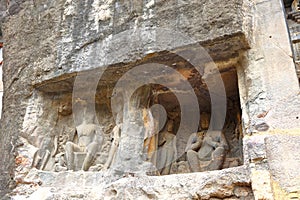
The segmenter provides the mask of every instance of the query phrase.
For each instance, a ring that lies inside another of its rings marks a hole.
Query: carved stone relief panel
[[[239,97],[237,86],[236,71],[224,72],[223,77],[227,94],[227,115],[223,129],[209,129],[213,117],[218,118],[218,115],[212,115],[209,92],[199,73],[195,73],[192,69],[186,67],[184,63],[176,65],[188,78],[196,94],[200,118],[194,131],[187,125],[180,126],[183,121],[182,106],[186,109],[191,109],[189,98],[182,103],[173,92],[162,85],[156,84],[143,85],[130,93],[130,88],[131,79],[122,81],[124,88],[119,91],[114,89],[119,77],[112,76],[113,71],[106,72],[117,80],[99,81],[95,94],[91,94],[85,87],[89,88],[89,78],[80,83],[83,87],[79,90],[80,97],[74,97],[74,91],[72,91],[73,79],[55,82],[51,85],[44,85],[35,91],[28,104],[21,135],[35,150],[31,157],[31,166],[40,170],[59,172],[60,171],[103,171],[110,170],[119,173],[145,173],[149,175],[162,175],[217,170],[242,165],[242,135]],[[173,74],[166,79],[176,86],[178,95],[187,93]]]

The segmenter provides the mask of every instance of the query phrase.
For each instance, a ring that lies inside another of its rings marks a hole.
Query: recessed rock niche
[[[141,64],[147,64],[146,61],[138,63],[111,66],[105,69],[101,68],[92,70],[82,73],[69,74],[62,77],[54,78],[37,85],[27,110],[23,126],[22,141],[29,156],[30,167],[45,171],[59,172],[64,171],[103,171],[112,170],[118,173],[127,173],[144,172],[149,175],[163,175],[210,171],[243,165],[241,115],[235,65],[222,66],[221,75],[226,91],[227,106],[225,122],[222,130],[209,130],[211,118],[211,107],[210,92],[201,74],[192,66],[179,57],[167,55],[160,55],[151,60],[151,67],[155,63],[170,66],[175,72],[166,74],[161,71],[154,70],[151,77],[155,77],[152,82],[137,87],[129,98],[125,95],[130,89],[133,77],[121,79],[133,69],[139,69]],[[182,124],[182,109],[194,109],[195,105],[199,107],[199,119],[196,131]],[[190,85],[195,95],[198,105],[186,98],[179,100],[174,93],[183,94],[187,93],[182,80]],[[167,81],[173,89],[154,81],[158,79]],[[174,73],[180,73],[184,79],[177,79]],[[141,69],[140,79],[145,78]],[[124,87],[116,90],[118,84]],[[92,86],[96,81],[96,87]],[[83,74],[93,74],[89,76]],[[84,78],[75,78],[80,76]]]

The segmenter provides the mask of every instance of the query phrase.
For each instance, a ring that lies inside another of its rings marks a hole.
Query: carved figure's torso
[[[78,137],[78,145],[81,147],[85,147],[87,146],[94,141],[94,136],[95,138],[97,126],[93,124],[81,124],[75,129],[77,129]]]
[[[218,147],[223,147],[227,146],[227,142],[226,141],[223,137],[223,133],[220,131],[208,131],[205,136],[202,143],[200,150],[198,152],[199,159],[203,161],[207,161],[211,160],[212,152]]]

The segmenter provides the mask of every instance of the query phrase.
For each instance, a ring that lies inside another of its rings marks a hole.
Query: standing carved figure
[[[36,151],[33,157],[32,167],[34,167],[41,170],[44,170],[51,156],[54,156],[53,149],[53,142],[51,138],[52,137],[46,136],[42,141],[40,148]]]
[[[110,149],[108,157],[106,162],[103,167],[103,170],[107,170],[111,165],[112,163],[118,148],[120,140],[121,134],[121,130],[122,124],[117,124],[113,129],[112,131],[113,139]]]
[[[163,132],[159,133],[158,146],[158,150],[157,169],[161,171],[160,172],[161,175],[165,175],[170,174],[171,165],[174,160],[175,160],[177,152],[176,145],[176,137],[173,132],[173,120],[169,120],[166,125],[165,129]]]
[[[145,160],[151,162],[155,165],[156,165],[157,149],[158,144],[157,143],[157,120],[155,119],[154,118],[152,114],[151,109],[144,109],[143,112],[145,127],[144,144],[144,148]]]
[[[291,9],[292,7],[292,11],[299,11],[299,6],[300,8],[299,4],[299,0],[295,0],[292,2]]]
[[[203,132],[192,134],[189,139],[187,145],[186,149],[187,157],[188,162],[192,171],[193,172],[197,172],[209,170],[217,170],[221,169],[225,158],[226,153],[228,149],[228,145],[225,137],[222,131],[207,131],[203,136]],[[203,166],[203,164],[208,162],[209,163]]]
[[[101,149],[103,142],[103,135],[102,131],[99,126],[95,125],[91,119],[90,122],[87,118],[83,123],[76,127],[76,131],[78,136],[78,144],[76,144],[72,142],[67,142],[65,148],[66,154],[66,158],[67,166],[68,170],[74,170],[74,152],[85,152],[86,156],[83,162],[82,166],[82,170],[87,171],[90,167],[95,159],[97,154]]]

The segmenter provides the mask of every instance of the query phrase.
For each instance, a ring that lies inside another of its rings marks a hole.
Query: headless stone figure
[[[107,170],[110,166],[114,158],[119,145],[121,134],[121,128],[122,124],[118,124],[113,128],[112,132],[113,136],[113,139],[112,143],[109,153],[108,158],[106,162],[103,167],[103,170]]]
[[[51,145],[52,141],[50,137],[45,137],[42,142],[41,146],[35,153],[33,159],[32,167],[34,167],[41,170],[44,170],[49,159],[51,155]]]
[[[228,145],[224,135],[221,131],[207,131],[204,135],[200,133],[192,134],[189,139],[186,149],[188,162],[192,171],[193,172],[197,172],[209,170],[217,170],[221,169],[223,164],[227,149],[228,149]],[[201,168],[204,161],[209,163],[205,167]]]
[[[91,122],[86,122],[86,120],[84,120],[82,124],[76,127],[76,131],[78,135],[78,144],[76,144],[72,142],[67,142],[65,148],[66,154],[66,158],[67,166],[68,170],[74,170],[74,152],[86,152],[87,154],[83,162],[82,166],[82,170],[87,171],[89,169],[93,162],[96,157],[96,155],[101,149],[103,142],[103,135],[101,130],[99,126],[96,125]]]
[[[173,121],[169,120],[164,131],[160,133],[159,132],[158,147],[158,152],[157,167],[160,172],[161,175],[166,175],[170,174],[171,165],[174,160],[176,157],[176,138],[174,134],[173,133]]]

